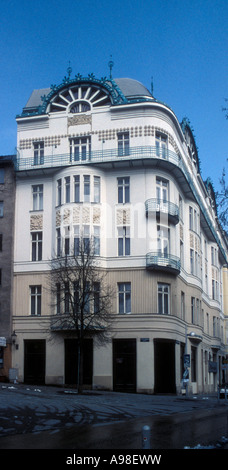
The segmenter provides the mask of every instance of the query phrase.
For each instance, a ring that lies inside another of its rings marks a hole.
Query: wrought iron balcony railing
[[[160,253],[159,251],[155,252],[151,252],[147,253],[146,258],[146,266],[148,269],[159,270],[163,270],[177,275],[178,274],[180,273],[180,267],[181,269],[180,260],[181,259],[176,256],[169,254]]]
[[[162,200],[157,198],[149,198],[145,203],[146,216],[147,215],[155,213],[157,214],[161,213],[169,215],[168,216],[169,221],[175,224],[179,223],[179,207],[175,204],[171,202]]]

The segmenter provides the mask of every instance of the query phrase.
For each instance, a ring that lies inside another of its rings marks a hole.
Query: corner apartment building
[[[187,370],[189,390],[195,393],[214,391],[222,378],[222,359],[225,353],[222,268],[227,262],[224,239],[217,223],[216,206],[211,182],[202,180],[196,143],[188,120],[184,119],[181,124],[170,107],[153,97],[146,87],[138,81],[126,78],[114,79],[97,79],[92,75],[85,77],[78,74],[73,78],[67,76],[60,85],[33,91],[21,114],[17,118],[18,132],[17,136],[16,195],[13,328],[17,336],[17,347],[13,352],[13,365],[18,371],[19,381],[28,383],[71,384],[75,381],[74,333],[50,331],[50,318],[56,314],[47,285],[47,276],[50,272],[50,261],[57,252],[69,255],[79,236],[96,238],[97,256],[101,266],[107,273],[109,282],[115,289],[112,305],[113,322],[110,341],[104,345],[97,345],[96,338],[88,340],[84,371],[84,383],[94,388],[151,393],[181,393],[183,373]]]
[[[11,367],[11,351],[14,338],[12,334],[13,282],[13,266],[14,244],[14,219],[15,197],[15,175],[14,164],[15,156],[0,156],[0,381],[7,381],[9,377],[9,371]]]

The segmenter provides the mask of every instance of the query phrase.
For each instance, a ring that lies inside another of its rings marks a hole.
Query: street
[[[74,390],[55,387],[2,384],[0,388],[0,449],[142,449],[142,428],[146,425],[150,427],[150,449],[178,449],[193,448],[199,444],[203,446],[215,445],[216,442],[227,437],[227,406],[224,400],[217,401],[217,397],[202,396],[185,398],[172,395],[152,395],[130,394],[100,391],[86,391],[80,396]]]

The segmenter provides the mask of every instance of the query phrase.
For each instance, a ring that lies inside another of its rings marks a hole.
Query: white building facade
[[[70,255],[76,249],[79,237],[94,238],[97,258],[115,292],[112,302],[113,323],[109,342],[102,346],[96,344],[96,339],[88,340],[84,371],[85,386],[113,390],[152,393],[182,393],[184,371],[188,381],[188,389],[194,393],[216,391],[217,383],[222,381],[222,359],[225,353],[222,268],[227,262],[223,239],[218,225],[211,182],[202,182],[196,145],[189,123],[186,119],[179,123],[173,111],[165,104],[155,99],[141,83],[131,79],[99,79],[77,75],[73,79],[69,76],[59,85],[48,89],[34,90],[21,115],[17,117],[18,128],[16,182],[16,198],[13,329],[17,336],[17,346],[13,352],[13,367],[17,369],[19,381],[27,383],[75,384],[75,339],[73,334],[60,334],[50,330],[50,318],[56,314],[47,281],[51,259],[58,254]]]

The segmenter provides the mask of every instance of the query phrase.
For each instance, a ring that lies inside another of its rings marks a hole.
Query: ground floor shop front
[[[222,360],[221,350],[217,347],[205,344],[201,338],[193,338],[186,336],[186,342],[176,339],[168,338],[164,336],[154,337],[144,331],[143,335],[131,337],[116,334],[109,341],[102,345],[97,344],[96,339],[89,338],[84,341],[83,368],[83,382],[85,388],[111,390],[122,392],[145,393],[180,394],[185,392],[186,384],[188,393],[209,393],[217,391],[217,385],[223,381]],[[63,385],[76,386],[78,379],[78,353],[77,340],[73,337],[56,336],[51,339],[37,333],[31,338],[27,333],[17,336],[17,344],[13,352],[13,367],[19,382],[38,385],[44,384],[49,385]]]

